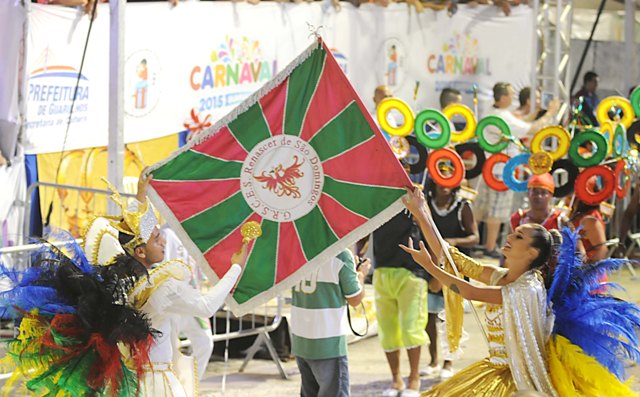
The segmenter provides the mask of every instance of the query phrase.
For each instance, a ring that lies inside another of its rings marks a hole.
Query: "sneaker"
[[[440,371],[440,367],[436,365],[437,366],[431,366],[429,365],[420,370],[420,376],[430,376],[438,374]]]
[[[495,249],[491,251],[487,251],[483,254],[487,257],[496,259],[500,259],[501,257],[501,253],[496,249]]]
[[[453,370],[451,369],[447,369],[443,368],[440,372],[440,379],[444,381],[450,379],[454,374]]]

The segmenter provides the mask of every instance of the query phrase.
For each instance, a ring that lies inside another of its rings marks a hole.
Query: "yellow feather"
[[[584,353],[580,347],[573,344],[566,338],[556,335],[549,343],[549,364],[552,381],[561,396],[572,396],[599,397],[606,396],[629,397],[638,396],[627,384],[620,382],[616,376],[610,372],[592,357]]]
[[[563,365],[557,352],[556,345],[557,341],[553,338],[549,340],[548,347],[548,360],[550,376],[554,386],[560,396],[566,396],[579,395],[575,388],[569,374]]]

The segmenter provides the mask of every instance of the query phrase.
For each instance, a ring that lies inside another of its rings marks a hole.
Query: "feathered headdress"
[[[54,395],[93,396],[97,394],[108,392],[113,396],[137,395],[138,381],[149,361],[149,351],[155,331],[150,328],[150,323],[144,315],[127,305],[119,304],[116,299],[113,288],[121,283],[114,272],[102,271],[103,267],[91,267],[80,249],[69,235],[70,243],[64,244],[69,256],[47,242],[34,258],[34,266],[23,271],[13,270],[0,265],[0,277],[9,283],[12,288],[0,293],[0,305],[3,319],[14,319],[20,330],[18,337],[7,342],[7,354],[0,364],[13,371],[13,376],[2,389],[8,395],[15,381],[20,378],[25,378],[25,387],[37,395]],[[129,352],[133,370],[127,368],[120,346]]]

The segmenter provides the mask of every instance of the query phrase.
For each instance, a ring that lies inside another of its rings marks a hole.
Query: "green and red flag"
[[[262,237],[252,242],[246,268],[228,304],[236,315],[245,313],[293,285],[309,272],[327,262],[341,251],[386,222],[403,208],[401,198],[411,183],[386,141],[325,44],[320,40],[308,48],[277,76],[221,120],[164,161],[149,168],[154,177],[150,191],[151,199],[210,278],[217,281],[229,268],[231,255],[242,245],[241,226],[248,221],[256,221],[262,226]]]

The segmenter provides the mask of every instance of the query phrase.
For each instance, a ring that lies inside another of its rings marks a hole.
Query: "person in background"
[[[428,318],[427,295],[429,277],[425,270],[400,248],[398,244],[404,244],[409,238],[420,239],[420,232],[411,215],[403,211],[392,218],[373,233],[373,244],[374,266],[373,285],[375,293],[376,316],[378,323],[379,339],[386,356],[392,378],[392,382],[389,388],[383,391],[382,397],[415,397],[419,396],[420,382],[420,360],[421,348],[427,341],[426,327]],[[407,352],[410,367],[409,382],[406,389],[400,370],[400,351],[403,347]],[[408,164],[402,163],[408,173]]]
[[[329,262],[310,274],[293,288],[291,317],[292,353],[295,357],[302,379],[300,397],[349,397],[350,391],[346,336],[350,332],[347,320],[347,304],[354,307],[360,304],[365,294],[364,279],[369,270],[370,264],[368,259],[356,264],[354,256],[349,250],[345,250]]]
[[[479,235],[470,201],[457,197],[458,187],[452,189],[439,186],[429,177],[425,187],[426,198],[435,224],[442,236],[451,246],[456,247],[464,254],[469,255],[470,249],[478,243]],[[453,376],[453,355],[450,351],[447,341],[444,313],[444,296],[442,290],[442,284],[433,277],[429,282],[428,307],[428,321],[426,330],[430,341],[429,350],[431,357],[430,365],[421,371],[421,375],[431,375],[437,373],[439,369],[438,362],[438,339],[439,339],[445,358],[440,374],[440,379],[445,380]],[[444,174],[448,170],[443,170]]]
[[[598,126],[599,124],[595,115],[595,112],[600,101],[596,93],[599,82],[599,77],[597,73],[593,71],[587,71],[583,77],[583,84],[580,90],[573,95],[572,102],[575,103],[582,97],[582,114],[588,118],[592,126]]]
[[[514,116],[521,120],[528,122],[533,122],[544,114],[542,107],[541,109],[540,92],[536,90],[536,98],[535,109],[532,109],[531,104],[531,87],[525,87],[518,93],[518,98],[520,106],[512,112]]]
[[[608,251],[606,244],[607,241],[604,221],[598,205],[589,205],[576,198],[575,199],[570,219],[572,225],[576,228],[581,227],[580,236],[581,247],[579,247],[585,254],[587,263],[593,263],[606,258]]]
[[[548,230],[554,229],[559,230],[567,224],[567,220],[562,210],[552,207],[553,194],[555,191],[555,185],[551,174],[547,173],[539,175],[534,175],[530,177],[527,183],[529,204],[530,209],[520,209],[513,213],[510,221],[511,231],[515,230],[518,226],[529,223],[533,223],[540,224]]]
[[[476,216],[479,221],[484,221],[486,225],[485,246],[485,255],[492,258],[500,258],[500,253],[497,248],[501,224],[510,217],[513,210],[513,191],[499,192],[489,188],[482,178],[478,187],[478,194],[476,202]],[[494,85],[493,91],[495,103],[487,115],[493,115],[501,117],[509,126],[512,134],[515,138],[525,141],[542,127],[552,122],[559,109],[560,101],[552,100],[549,104],[547,113],[537,121],[530,123],[519,119],[512,114],[510,110],[513,99],[513,89],[509,83],[499,82]],[[499,131],[493,128],[487,128],[485,135],[490,142],[497,142],[504,138]],[[520,149],[515,143],[510,142],[505,153],[511,157],[519,154]],[[501,172],[497,166],[494,172],[500,172],[499,179],[501,179]]]

